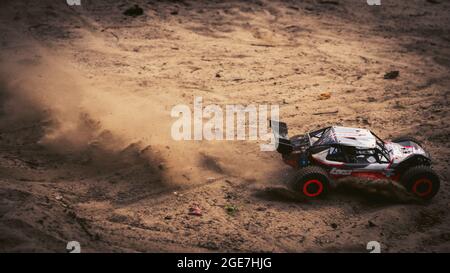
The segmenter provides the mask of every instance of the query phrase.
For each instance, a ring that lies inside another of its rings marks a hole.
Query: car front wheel
[[[406,187],[406,189],[416,196],[422,199],[426,200],[430,200],[436,195],[439,190],[440,186],[440,180],[438,176],[434,170],[427,166],[415,166],[407,170],[402,176],[401,180],[402,184]]]

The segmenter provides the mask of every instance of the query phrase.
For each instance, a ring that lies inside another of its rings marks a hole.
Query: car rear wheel
[[[291,188],[295,191],[302,193],[305,197],[313,199],[323,197],[328,193],[329,189],[330,181],[326,171],[319,167],[315,166],[306,166],[308,167],[301,168],[293,178],[291,182]]]
[[[416,166],[407,170],[402,176],[401,180],[402,184],[406,187],[406,189],[418,197],[425,200],[429,200],[435,196],[439,190],[440,186],[440,181],[438,175],[430,167],[426,166]]]

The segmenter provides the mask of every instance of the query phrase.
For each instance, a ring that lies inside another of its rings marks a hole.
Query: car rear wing
[[[291,141],[288,137],[288,128],[286,123],[278,121],[270,120],[269,124],[272,129],[273,134],[274,134],[277,151],[282,154],[288,154],[292,153],[293,149],[293,145]]]

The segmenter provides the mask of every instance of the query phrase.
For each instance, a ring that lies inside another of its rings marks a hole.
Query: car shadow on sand
[[[382,207],[403,204],[425,204],[425,202],[413,196],[403,187],[395,182],[382,180],[376,181],[351,180],[339,184],[336,188],[331,190],[327,196],[319,199],[309,199],[302,194],[282,185],[278,186],[271,186],[256,190],[253,194],[256,198],[268,201],[291,203],[298,203],[307,204],[312,202],[316,203],[317,201],[326,203],[347,201],[348,202],[356,202],[364,206],[377,207]]]

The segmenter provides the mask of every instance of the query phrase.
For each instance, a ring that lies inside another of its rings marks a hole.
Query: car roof
[[[355,147],[364,149],[375,148],[376,146],[376,138],[370,131],[366,129],[346,127],[336,126],[332,126],[323,132],[323,134],[320,138],[314,145],[342,145]]]

